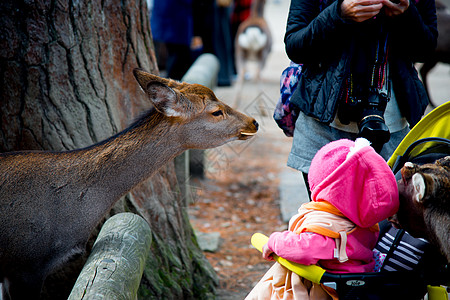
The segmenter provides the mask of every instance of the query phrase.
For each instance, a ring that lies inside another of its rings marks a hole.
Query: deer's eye
[[[212,115],[215,116],[219,116],[223,115],[223,114],[222,110],[219,110],[212,112]]]

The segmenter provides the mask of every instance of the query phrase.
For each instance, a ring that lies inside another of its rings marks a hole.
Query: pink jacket
[[[399,203],[397,186],[395,178],[385,161],[369,146],[363,147],[349,154],[349,148],[353,147],[355,143],[348,140],[342,140],[325,145],[316,155],[311,164],[309,178],[313,201],[326,201],[330,203],[358,227],[347,236],[346,252],[349,260],[341,264],[335,257],[336,239],[310,232],[305,232],[298,234],[291,231],[275,232],[270,236],[268,246],[275,254],[289,260],[305,265],[318,264],[327,270],[337,273],[352,272],[371,272],[374,266],[373,249],[378,237],[378,232],[372,232],[369,228],[397,212]],[[324,167],[329,169],[324,171]]]
[[[372,272],[375,263],[373,259],[373,255],[372,250],[375,246],[378,236],[378,232],[371,232],[369,229],[357,228],[347,237],[347,243],[346,252],[349,260],[341,264],[335,256],[335,252],[336,244],[335,239],[318,234],[309,232],[298,234],[291,231],[278,232],[272,233],[269,239],[268,245],[271,250],[279,256],[294,262],[306,265],[318,264],[328,271],[336,273],[347,273]]]

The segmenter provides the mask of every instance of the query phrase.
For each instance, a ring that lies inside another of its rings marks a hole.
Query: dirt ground
[[[251,140],[235,142],[207,152],[205,180],[198,181],[193,201],[189,208],[191,222],[195,230],[202,232],[220,232],[221,242],[218,251],[213,253],[205,252],[206,256],[216,271],[220,280],[217,299],[243,299],[272,264],[262,259],[260,253],[251,246],[250,239],[253,233],[260,232],[269,235],[272,231],[286,230],[287,224],[282,222],[280,216],[278,184],[279,180],[278,175],[283,168],[287,168],[286,162],[290,147],[291,139],[286,137],[272,120],[271,109],[265,98],[254,100],[251,108],[243,108],[244,112],[255,108],[257,112],[247,112],[256,118],[260,124],[259,134]]]
[[[238,110],[254,117],[261,124],[258,134],[250,140],[240,142],[236,141],[207,152],[207,163],[206,178],[197,185],[193,203],[189,207],[191,222],[196,230],[202,232],[220,232],[221,241],[219,249],[216,253],[204,252],[206,256],[216,271],[220,279],[217,300],[243,299],[273,263],[264,261],[259,252],[251,246],[250,239],[253,233],[260,232],[268,235],[274,231],[285,230],[288,225],[281,221],[278,189],[280,172],[288,168],[286,162],[293,139],[285,137],[272,118],[273,110],[279,95],[279,80],[281,72],[290,63],[285,53],[283,39],[289,3],[287,0],[275,0],[266,2],[266,15],[273,37],[272,51],[262,73],[262,80],[259,84],[248,80],[244,85]],[[214,92],[219,99],[233,106],[236,86],[215,88]],[[249,65],[249,73],[254,76],[254,66]]]

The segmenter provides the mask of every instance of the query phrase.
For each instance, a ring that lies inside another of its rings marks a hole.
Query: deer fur
[[[437,41],[437,45],[434,53],[424,62],[419,71],[421,75],[423,83],[427,92],[432,107],[436,106],[432,101],[428,86],[427,79],[427,75],[436,65],[439,62],[447,64],[450,64],[450,12],[449,8],[445,6],[442,2],[436,1],[437,27],[438,27],[439,35]]]
[[[418,165],[408,162],[404,166],[401,170],[402,178],[398,182],[400,204],[398,212],[388,219],[398,228],[403,228],[416,238],[424,238],[440,249],[450,263],[450,156],[438,160],[433,164]]]
[[[182,83],[158,77],[136,68],[133,73],[153,105],[137,122],[111,138],[86,148],[64,152],[36,151],[4,153],[0,156],[0,278],[3,282],[4,295],[13,299],[38,299],[43,282],[47,275],[75,255],[82,254],[91,232],[111,208],[116,201],[138,184],[151,176],[167,162],[186,150],[194,148],[203,149],[215,147],[234,140],[246,140],[257,132],[258,124],[254,119],[236,111],[217,99],[211,90],[201,85]]]
[[[261,76],[261,72],[265,65],[268,56],[271,51],[272,43],[272,36],[268,25],[264,17],[264,12],[265,0],[253,0],[251,8],[251,12],[249,17],[239,25],[236,35],[235,44],[235,61],[238,77],[236,87],[236,92],[233,107],[237,108],[239,104],[245,78],[246,66],[249,61],[256,61],[257,67],[255,78],[256,82],[260,83]]]

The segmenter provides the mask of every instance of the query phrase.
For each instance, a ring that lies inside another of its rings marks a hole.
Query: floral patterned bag
[[[291,137],[293,136],[295,125],[299,112],[299,108],[290,102],[291,97],[295,90],[302,70],[302,65],[291,62],[289,66],[282,72],[280,79],[280,96],[276,105],[274,112],[273,117],[277,124],[283,131],[286,136]]]

